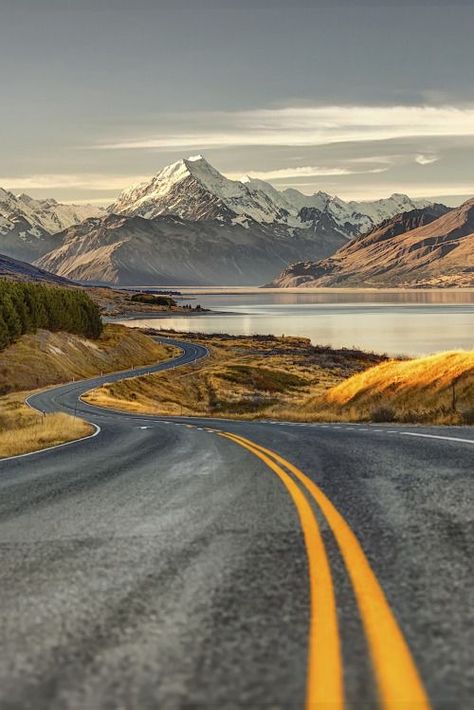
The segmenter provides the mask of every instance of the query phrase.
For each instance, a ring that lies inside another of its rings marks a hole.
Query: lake
[[[414,355],[459,348],[474,349],[474,291],[375,291],[339,290],[298,291],[287,289],[278,290],[238,289],[181,289],[184,298],[180,302],[196,303],[220,313],[195,316],[176,316],[164,318],[145,318],[121,321],[128,325],[175,329],[186,332],[195,331],[206,333],[219,332],[239,335],[264,334],[303,336],[309,337],[314,344],[353,347],[395,355],[402,354]]]

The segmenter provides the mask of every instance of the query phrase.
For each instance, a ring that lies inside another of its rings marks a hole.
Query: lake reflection
[[[220,313],[215,315],[187,316],[126,320],[127,325],[169,328],[183,331],[220,332],[249,335],[259,333],[282,334],[308,337],[316,344],[353,347],[392,354],[420,354],[456,348],[474,349],[474,291],[404,291],[371,292],[365,291],[325,292],[253,291],[232,289],[232,293],[214,292],[210,290],[180,289],[184,297],[182,302],[197,303]]]

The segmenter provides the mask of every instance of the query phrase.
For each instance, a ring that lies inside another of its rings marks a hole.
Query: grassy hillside
[[[91,425],[77,418],[61,413],[50,414],[43,416],[24,404],[24,396],[17,393],[0,398],[0,457],[5,457],[46,448],[50,446],[84,437],[92,433],[94,429]]]
[[[324,407],[328,413],[355,420],[368,419],[383,421],[451,423],[474,423],[474,351],[454,351],[406,361],[388,361],[352,377],[331,389],[324,397],[307,403],[305,411],[317,411]]]
[[[64,414],[51,414],[43,417],[25,405],[24,400],[32,389],[117,370],[154,363],[172,356],[175,352],[174,348],[158,344],[145,335],[118,325],[106,325],[102,334],[97,340],[89,340],[76,335],[62,332],[56,333],[40,330],[34,334],[23,335],[17,342],[0,352],[0,457],[33,451],[87,435],[93,429],[87,423]]]
[[[311,396],[320,395],[346,377],[383,360],[383,357],[352,350],[335,350],[325,347],[314,347],[307,338],[279,338],[272,336],[237,337],[227,336],[199,336],[199,341],[210,349],[211,356],[197,365],[172,372],[156,374],[104,386],[95,390],[87,396],[87,400],[96,404],[134,411],[178,415],[203,415],[244,418],[271,417],[297,416],[300,406]],[[183,339],[193,339],[192,334],[178,336]]]
[[[181,335],[181,339],[195,339],[209,347],[212,356],[198,365],[175,372],[162,373],[107,385],[91,392],[86,398],[92,403],[137,412],[231,417],[243,419],[266,418],[299,421],[389,421],[452,424],[474,424],[474,352],[456,352],[409,360],[389,360],[385,357],[346,349],[339,350],[312,346],[308,340],[299,338],[208,336]]]
[[[22,336],[17,342],[0,352],[0,394],[21,390],[27,390],[95,375],[136,366],[154,363],[171,356],[175,349],[154,342],[151,338],[137,331],[118,325],[106,325],[102,334],[97,340],[91,340],[63,332],[57,333],[41,330],[36,333]]]

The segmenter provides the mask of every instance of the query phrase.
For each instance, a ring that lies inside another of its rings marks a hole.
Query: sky
[[[277,188],[295,187],[308,194],[320,189],[347,199],[373,199],[401,192],[454,205],[474,195],[474,81],[474,0],[0,0],[0,186],[14,191],[66,201],[110,203],[122,188],[149,178],[167,164],[199,152],[222,173],[236,179],[246,174],[268,180]]]

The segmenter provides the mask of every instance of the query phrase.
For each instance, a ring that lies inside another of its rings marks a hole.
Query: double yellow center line
[[[308,559],[311,605],[308,650],[308,663],[306,705],[307,710],[343,710],[345,704],[342,662],[334,586],[329,562],[316,516],[309,501],[314,501],[325,518],[335,537],[353,587],[369,648],[382,710],[429,710],[430,704],[409,649],[383,591],[354,532],[323,491],[298,468],[276,453],[246,438],[227,432],[219,432],[222,436],[245,448],[265,463],[280,479],[287,489],[297,509],[305,541]]]

